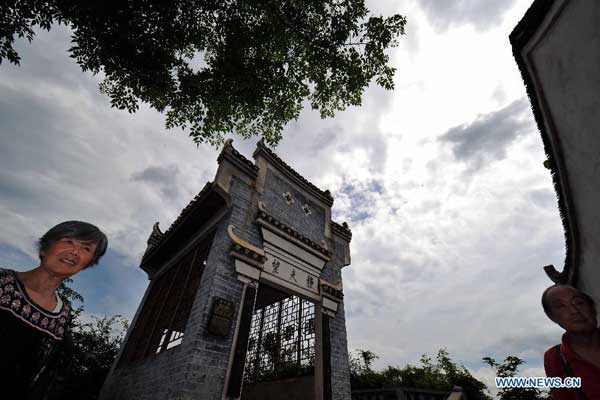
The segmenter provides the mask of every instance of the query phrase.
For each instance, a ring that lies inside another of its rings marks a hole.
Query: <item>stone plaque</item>
[[[282,259],[268,252],[263,271],[268,274],[278,279],[277,282],[293,290],[296,288],[301,288],[316,295],[319,295],[319,276],[309,273],[305,270]]]
[[[207,329],[210,334],[222,337],[227,337],[229,333],[234,315],[235,306],[233,302],[219,297],[214,297],[211,311],[209,318]]]

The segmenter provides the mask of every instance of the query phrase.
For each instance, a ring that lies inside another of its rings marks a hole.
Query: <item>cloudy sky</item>
[[[334,220],[348,222],[353,230],[352,263],[344,272],[349,349],[370,349],[380,356],[376,366],[415,364],[422,353],[433,354],[442,347],[487,383],[493,373],[480,362],[483,355],[502,359],[511,353],[528,361],[522,375],[543,375],[542,356],[544,349],[559,341],[561,330],[545,319],[538,300],[543,289],[550,284],[541,267],[551,263],[561,268],[565,257],[562,228],[549,172],[542,165],[545,158],[541,141],[507,37],[532,0],[407,0],[370,2],[375,13],[398,12],[408,17],[407,33],[390,55],[397,72],[394,93],[373,86],[365,93],[363,106],[342,112],[332,119],[322,120],[310,109],[287,127],[277,153],[312,182],[334,194]],[[110,108],[109,100],[97,91],[99,79],[83,72],[67,55],[69,32],[65,27],[39,33],[32,43],[18,42],[22,66],[0,65],[0,266],[23,270],[36,266],[35,239],[53,225],[65,219],[90,220],[109,234],[110,250],[99,266],[76,277],[75,288],[84,295],[88,314],[123,314],[131,319],[147,285],[146,277],[137,266],[153,223],[157,220],[165,230],[188,202],[216,172],[218,150],[207,146],[196,147],[183,132],[164,130],[164,116],[143,106],[135,115]],[[255,142],[237,140],[233,145],[250,158]]]

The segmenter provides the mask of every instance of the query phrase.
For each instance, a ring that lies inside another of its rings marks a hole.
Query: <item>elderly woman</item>
[[[582,387],[578,389],[562,388],[551,389],[553,398],[557,400],[569,400],[600,399],[600,330],[598,326],[595,305],[592,298],[573,287],[565,285],[554,285],[545,290],[542,296],[542,305],[547,316],[566,331],[562,337],[562,343],[547,350],[544,356],[544,363],[546,374],[549,377],[580,377]]]
[[[59,224],[50,229],[39,241],[39,266],[27,272],[17,272],[7,269],[0,269],[0,363],[0,398],[15,399],[42,399],[52,379],[59,355],[64,350],[71,319],[71,305],[57,294],[57,290],[63,281],[90,266],[96,264],[107,248],[107,237],[97,227],[88,223],[76,221],[67,221]]]

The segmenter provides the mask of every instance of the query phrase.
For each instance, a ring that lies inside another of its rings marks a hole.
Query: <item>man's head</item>
[[[41,237],[38,243],[39,257],[42,262],[44,255],[54,246],[61,242],[65,242],[65,239],[73,239],[73,242],[80,246],[86,244],[90,245],[89,249],[92,250],[90,260],[86,267],[91,266],[96,264],[106,251],[108,242],[106,235],[100,229],[93,225],[85,222],[77,221],[65,221],[53,227]]]
[[[545,290],[542,296],[542,304],[544,311],[549,318],[568,332],[581,333],[588,331],[592,331],[597,328],[597,321],[595,305],[593,299],[588,295],[569,285],[553,285]]]

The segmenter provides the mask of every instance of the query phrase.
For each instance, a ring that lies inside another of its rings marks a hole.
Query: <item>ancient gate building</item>
[[[253,155],[254,163],[242,156],[228,140],[218,158],[219,166],[214,182],[207,184],[163,234],[155,224],[140,266],[148,275],[150,282],[121,349],[102,390],[101,399],[242,399],[247,400],[294,399],[350,399],[349,373],[341,269],[350,263],[349,245],[351,233],[346,224],[340,225],[331,220],[332,195],[308,182],[260,141]]]

